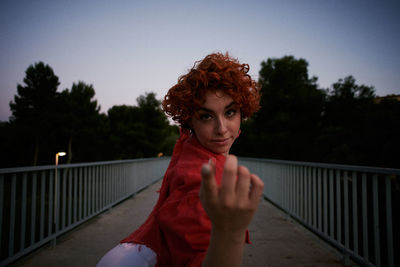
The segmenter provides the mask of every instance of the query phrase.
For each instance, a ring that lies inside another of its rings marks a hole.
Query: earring
[[[235,138],[238,138],[241,132],[241,131],[240,127],[237,134],[237,137]]]

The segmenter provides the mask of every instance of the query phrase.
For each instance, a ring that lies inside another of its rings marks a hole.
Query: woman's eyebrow
[[[200,107],[197,109],[197,113],[199,111],[212,112],[213,112],[213,111],[204,107]]]
[[[227,109],[231,108],[231,107],[236,105],[237,104],[233,101],[224,108]]]
[[[213,112],[214,111],[205,107],[199,107],[197,111]],[[236,105],[237,104],[233,101],[225,107],[224,110],[231,108],[231,107]]]

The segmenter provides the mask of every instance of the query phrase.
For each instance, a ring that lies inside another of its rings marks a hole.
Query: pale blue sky
[[[97,99],[104,113],[114,105],[135,105],[138,95],[153,91],[160,100],[170,87],[176,83],[178,77],[191,68],[194,62],[215,51],[223,52],[228,51],[242,62],[250,64],[250,73],[257,79],[261,61],[271,58],[277,58],[288,55],[306,59],[309,64],[309,74],[317,76],[320,87],[326,88],[339,79],[353,74],[358,84],[374,86],[378,95],[400,94],[400,28],[400,5],[394,1],[350,0],[234,1],[36,1],[16,1],[0,1],[0,120],[7,120],[10,115],[9,103],[17,92],[16,85],[23,82],[25,71],[31,64],[42,61],[51,66],[61,82],[59,91],[70,88],[73,82],[83,81],[94,86]]]

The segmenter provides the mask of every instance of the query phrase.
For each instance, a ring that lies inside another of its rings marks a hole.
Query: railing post
[[[387,253],[388,259],[388,266],[390,267],[394,267],[394,260],[393,245],[393,241],[392,220],[392,207],[391,202],[392,204],[391,193],[391,177],[386,175],[385,180],[385,185],[386,205],[386,224],[387,234],[386,232],[387,240],[387,245],[388,249]]]
[[[0,175],[0,241],[4,239],[2,239],[3,235],[3,227],[2,229],[3,216],[4,194],[4,175]],[[0,251],[3,251],[2,244],[2,242],[0,242]]]
[[[347,267],[350,263],[350,256],[348,252],[350,248],[349,239],[349,212],[348,187],[348,173],[349,172],[345,171],[343,177],[343,193],[344,199],[343,197],[344,204],[343,202],[344,210],[344,222],[345,248],[346,248],[344,252],[344,263]]]
[[[379,202],[378,193],[378,179],[377,175],[373,175],[373,181],[372,179],[373,187],[373,212],[374,220],[373,218],[374,232],[374,237],[375,257],[375,265],[378,267],[382,266],[381,265],[380,252],[380,237],[379,210],[379,205],[378,200]]]

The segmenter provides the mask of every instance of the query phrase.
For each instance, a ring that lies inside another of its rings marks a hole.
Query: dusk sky
[[[0,3],[0,121],[7,121],[10,115],[9,103],[17,92],[17,83],[22,84],[26,69],[34,63],[42,61],[52,67],[61,82],[58,92],[71,87],[73,82],[83,81],[93,85],[102,113],[115,105],[136,105],[136,98],[146,92],[155,92],[158,99],[162,99],[168,89],[176,83],[179,76],[184,74],[192,67],[194,62],[213,52],[228,52],[239,61],[250,64],[250,74],[257,80],[261,62],[270,58],[278,58],[288,55],[306,59],[309,64],[309,76],[318,76],[318,83],[321,88],[327,88],[339,79],[351,75],[355,77],[356,83],[374,87],[377,95],[400,94],[400,1],[345,0],[241,1],[94,1],[2,1]]]

